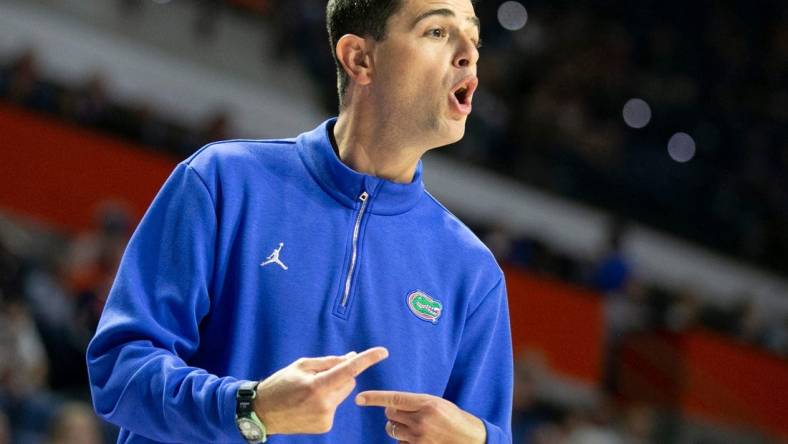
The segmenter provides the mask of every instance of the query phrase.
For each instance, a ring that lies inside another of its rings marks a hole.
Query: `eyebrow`
[[[450,9],[443,8],[441,9],[435,9],[427,11],[421,14],[414,19],[411,25],[411,29],[415,28],[418,23],[424,19],[433,16],[456,17],[456,14]],[[479,17],[474,16],[468,17],[468,21],[469,21],[476,26],[478,31],[480,32],[480,22]]]

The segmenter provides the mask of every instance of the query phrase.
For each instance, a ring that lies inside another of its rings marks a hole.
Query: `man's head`
[[[471,0],[328,0],[327,17],[329,37],[338,72],[338,86],[340,97],[340,109],[360,104],[367,109],[380,110],[382,116],[403,130],[403,136],[430,146],[440,146],[459,140],[462,136],[473,92],[476,87],[476,63],[478,59],[479,25]]]
[[[337,58],[336,49],[338,41],[343,35],[352,34],[363,37],[370,37],[377,41],[385,39],[386,24],[390,16],[399,10],[404,0],[329,0],[327,4],[327,28],[332,54],[337,67],[337,79],[340,104],[347,87],[348,77]]]

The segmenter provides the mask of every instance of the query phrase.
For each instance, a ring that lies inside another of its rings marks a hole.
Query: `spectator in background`
[[[492,227],[488,230],[486,230],[485,234],[481,237],[484,243],[490,250],[498,261],[501,263],[506,263],[510,262],[511,252],[512,252],[513,240],[509,232],[503,227]]]
[[[640,332],[651,326],[652,313],[648,300],[648,289],[640,283],[634,283],[629,286],[628,291],[605,296],[603,303],[603,309],[605,324],[605,353],[604,368],[605,388],[610,393],[617,393],[620,370],[618,360],[622,346],[628,336],[633,333]]]
[[[3,271],[0,274],[0,304],[2,303],[4,295],[8,295],[19,292],[22,278],[22,268],[21,261],[8,247],[0,236],[0,271]]]
[[[622,438],[626,444],[647,444],[655,442],[655,436],[657,428],[656,414],[653,409],[645,405],[630,405],[623,408],[622,429]]]
[[[625,257],[622,247],[622,242],[627,230],[627,225],[626,221],[620,218],[616,218],[611,223],[608,241],[607,249],[593,274],[592,281],[595,288],[604,293],[611,293],[625,291],[632,275],[632,266],[629,260]]]
[[[543,357],[537,354],[531,355],[522,354],[515,362],[515,383],[513,397],[512,435],[514,444],[556,443],[556,437],[552,435],[551,431],[560,431],[559,425],[564,417],[564,411],[540,398],[538,385],[547,383],[549,370]],[[550,434],[550,439],[539,437]]]
[[[198,132],[199,132],[203,139],[202,145],[213,142],[227,139],[231,133],[230,120],[230,116],[226,111],[218,110],[210,115]]]
[[[783,316],[782,320],[770,324],[767,328],[764,334],[764,342],[765,346],[778,355],[784,358],[788,357],[788,316]]]
[[[21,53],[0,75],[0,97],[4,96],[11,101],[27,107],[39,110],[52,112],[56,111],[55,91],[49,83],[44,81],[40,75],[36,56],[32,49],[28,49]]]
[[[84,233],[73,242],[67,260],[67,273],[70,291],[76,298],[76,311],[77,323],[81,332],[83,349],[94,332],[126,244],[130,229],[130,217],[128,211],[123,204],[116,202],[103,202],[96,211],[94,231]]]
[[[81,124],[101,127],[105,126],[106,117],[110,110],[110,104],[107,92],[107,80],[101,73],[93,73],[88,80],[78,91],[74,105],[73,114],[76,120]]]
[[[187,133],[181,140],[180,151],[181,155],[187,157],[193,153],[197,147],[203,146],[207,144],[231,138],[233,131],[230,115],[226,110],[219,109],[210,113],[195,130]]]
[[[0,407],[4,406],[10,420],[10,424],[14,431],[15,442],[35,442],[40,434],[40,421],[47,418],[52,406],[46,383],[48,361],[44,348],[35,326],[22,299],[15,296],[0,302]]]
[[[7,417],[2,409],[0,409],[0,444],[11,444],[11,432],[9,423]]]
[[[69,289],[66,259],[59,253],[50,264],[40,263],[32,267],[25,280],[25,297],[37,326],[50,361],[49,384],[53,390],[68,389],[83,389],[87,383],[87,374],[83,365],[85,344],[93,331],[78,321],[76,301]]]
[[[674,332],[679,332],[688,330],[696,325],[701,307],[700,298],[693,289],[687,289],[678,293],[665,312],[664,324],[667,329]]]
[[[736,304],[735,310],[736,316],[736,322],[731,327],[731,333],[739,339],[747,343],[758,344],[764,343],[766,328],[763,315],[751,296],[745,296],[740,303]]]
[[[564,444],[625,444],[617,432],[606,422],[600,423],[594,420],[592,412],[584,412],[571,415],[567,421],[568,435]]]
[[[49,428],[46,444],[101,444],[102,440],[101,429],[90,405],[83,402],[70,402],[61,406],[52,421]]]
[[[47,377],[48,360],[40,336],[26,306],[21,299],[10,298],[0,304],[0,390],[13,400],[23,400],[29,396],[45,388]]]

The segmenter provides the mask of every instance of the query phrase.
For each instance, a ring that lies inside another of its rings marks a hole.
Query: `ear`
[[[346,34],[337,41],[336,52],[337,58],[350,79],[360,85],[368,85],[371,81],[372,65],[367,41],[363,38],[353,34]]]

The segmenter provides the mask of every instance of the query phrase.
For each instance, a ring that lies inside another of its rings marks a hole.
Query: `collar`
[[[297,148],[302,160],[313,177],[325,191],[340,203],[350,208],[357,208],[360,194],[365,191],[369,194],[368,212],[381,215],[393,215],[406,212],[415,206],[424,193],[424,185],[422,179],[422,160],[419,161],[412,181],[407,184],[396,183],[389,180],[357,172],[340,161],[330,141],[328,131],[333,128],[336,118],[332,118],[324,122],[314,130],[299,135],[296,141]]]

